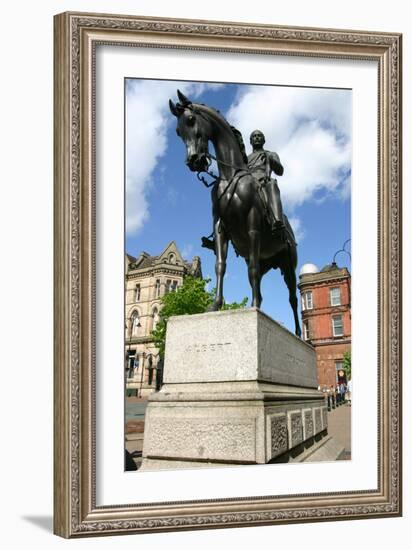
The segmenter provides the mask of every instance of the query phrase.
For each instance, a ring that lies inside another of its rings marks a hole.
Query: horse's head
[[[175,104],[169,99],[169,106],[173,115],[177,117],[177,125],[176,132],[181,138],[186,146],[187,154],[186,163],[190,170],[198,172],[206,170],[209,164],[208,157],[208,141],[211,135],[210,124],[195,105],[178,90],[177,92],[180,102]]]

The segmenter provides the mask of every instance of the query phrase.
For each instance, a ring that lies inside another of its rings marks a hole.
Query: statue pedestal
[[[256,308],[252,308],[170,318],[168,323],[164,372],[164,384],[160,392],[150,396],[146,412],[142,470],[191,467],[255,464],[296,460],[311,453],[321,438],[327,434],[327,411],[322,393],[317,390],[316,360],[314,349]]]

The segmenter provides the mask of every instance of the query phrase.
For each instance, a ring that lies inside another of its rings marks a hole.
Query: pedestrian
[[[352,381],[350,378],[347,385],[348,401],[349,405],[351,405],[352,397]]]
[[[336,387],[336,402],[337,406],[340,406],[341,404],[341,394],[339,382]]]
[[[345,398],[346,392],[346,385],[342,382],[340,385],[341,403],[344,404],[345,402],[346,396]]]
[[[332,385],[330,385],[329,392],[331,406],[334,410],[336,407],[336,396],[335,387]]]

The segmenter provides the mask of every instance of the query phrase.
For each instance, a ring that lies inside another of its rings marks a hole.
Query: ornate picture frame
[[[94,535],[157,532],[178,530],[268,525],[283,523],[401,516],[401,128],[401,38],[400,34],[285,27],[237,23],[165,19],[114,15],[65,13],[55,16],[55,183],[55,244],[54,431],[54,532],[66,538]],[[377,488],[337,492],[209,499],[197,499],[193,493],[193,500],[128,504],[98,505],[96,498],[96,308],[96,234],[95,227],[96,205],[95,112],[96,46],[105,45],[135,48],[143,47],[179,50],[228,52],[246,56],[255,54],[309,57],[314,59],[371,60],[377,63],[378,131],[377,141],[378,157],[377,177],[378,183],[378,350],[378,411]]]

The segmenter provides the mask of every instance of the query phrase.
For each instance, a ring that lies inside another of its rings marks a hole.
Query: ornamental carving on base
[[[305,440],[310,439],[308,438],[313,437],[314,433],[314,429],[313,414],[312,409],[309,409],[304,411],[304,436]]]
[[[303,426],[301,410],[296,412],[289,413],[290,431],[290,448],[292,448],[299,444],[303,442]]]
[[[328,426],[328,422],[327,411],[326,407],[323,407],[322,410],[322,425],[324,431]]]
[[[320,408],[316,408],[314,411],[315,425],[315,434],[320,433],[318,432],[322,431],[322,423],[321,410]]]
[[[286,414],[280,414],[275,416],[270,417],[270,431],[271,453],[271,457],[272,459],[287,451],[288,449],[288,434],[287,425]]]

